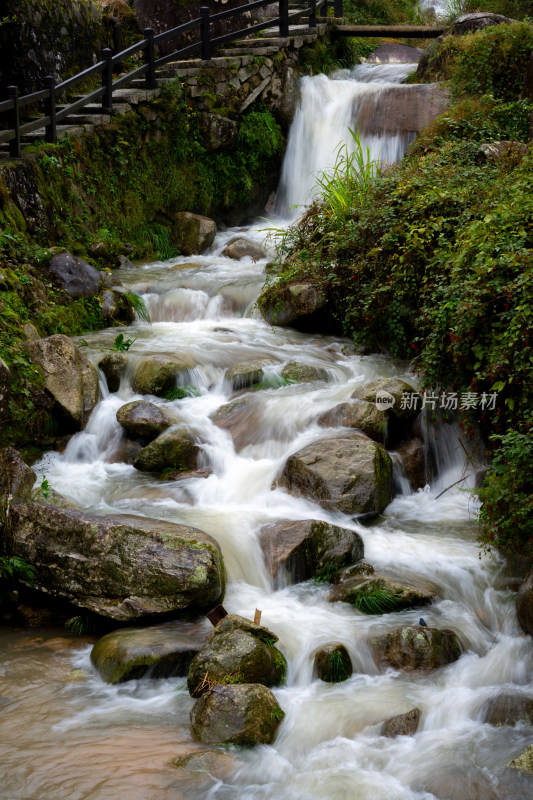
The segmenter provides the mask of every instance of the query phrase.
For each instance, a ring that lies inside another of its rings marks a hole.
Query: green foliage
[[[0,557],[0,608],[5,604],[10,602],[13,590],[15,589],[19,581],[26,583],[32,586],[34,581],[34,568],[23,559],[16,556],[9,556],[5,555]]]
[[[45,476],[43,476],[40,487],[42,494],[45,499],[47,499],[50,493],[50,485],[48,481]]]
[[[113,345],[113,350],[117,352],[127,352],[135,341],[135,339],[124,339],[124,335],[121,333],[116,336]]]
[[[385,588],[381,588],[371,584],[368,588],[363,586],[357,592],[353,594],[352,601],[355,606],[363,613],[369,615],[378,615],[402,609],[404,605],[399,595]]]
[[[483,503],[478,517],[482,527],[480,539],[486,549],[496,548],[507,552],[530,555],[533,551],[533,438],[530,432],[510,431],[504,435],[493,437],[500,444],[495,451],[491,466],[479,495]]]
[[[271,713],[271,719],[273,723],[279,723],[283,720],[285,716],[285,712],[278,705]]]
[[[349,672],[347,671],[341,654],[338,650],[334,650],[331,654],[330,661],[330,668],[328,672],[324,677],[324,679],[330,682],[341,682],[347,680],[350,676]]]
[[[89,613],[85,613],[80,615],[69,618],[65,623],[65,628],[78,636],[81,636],[85,634],[100,633],[100,627],[96,619]]]
[[[133,292],[129,292],[124,295],[125,300],[133,307],[138,317],[144,322],[151,323],[151,320],[149,312],[143,299],[137,294]]]
[[[343,14],[350,23],[363,24],[384,24],[403,23],[420,24],[423,20],[423,13],[420,6],[419,0],[343,0]]]
[[[197,388],[189,384],[182,386],[177,386],[173,387],[165,392],[164,399],[171,401],[179,400],[183,399],[187,397],[192,397],[199,396],[199,392]]]
[[[474,13],[480,11],[488,11],[518,20],[526,18],[531,18],[533,11],[531,0],[447,0],[445,6],[448,18],[452,20],[459,15],[467,13]]]

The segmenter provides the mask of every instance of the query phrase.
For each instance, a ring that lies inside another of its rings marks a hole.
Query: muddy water
[[[152,314],[153,324],[137,323],[121,332],[135,341],[130,351],[132,360],[150,353],[182,354],[197,364],[184,381],[195,388],[195,396],[172,402],[150,397],[157,405],[171,407],[196,433],[212,475],[176,483],[138,472],[119,459],[122,432],[115,418],[118,407],[135,398],[127,373],[117,393],[109,393],[102,377],[102,398],[84,431],[73,438],[64,454],[49,453],[37,467],[53,487],[81,506],[97,513],[125,512],[189,524],[209,532],[220,543],[228,573],[227,610],[250,617],[256,608],[263,610],[262,622],[276,633],[289,663],[286,687],[273,690],[286,715],[275,744],[248,750],[227,750],[235,761],[223,778],[180,774],[169,761],[200,746],[192,741],[188,717],[192,702],[181,679],[135,681],[113,688],[103,683],[90,667],[90,643],[56,630],[3,632],[0,641],[0,763],[4,766],[0,797],[6,800],[164,800],[214,798],[221,800],[434,800],[522,800],[531,793],[531,779],[506,769],[505,764],[531,742],[532,729],[524,726],[495,728],[479,721],[483,702],[504,689],[531,693],[533,646],[520,632],[503,562],[479,557],[474,520],[476,508],[472,495],[456,487],[440,494],[462,476],[465,464],[458,431],[451,425],[428,431],[440,471],[430,487],[414,492],[398,474],[400,492],[381,517],[366,526],[339,513],[327,513],[310,500],[292,497],[273,483],[288,456],[308,443],[336,434],[317,425],[318,414],[349,398],[354,389],[377,377],[397,375],[416,385],[406,368],[385,357],[355,355],[348,341],[266,326],[253,307],[263,281],[266,259],[231,261],[220,254],[236,230],[220,234],[209,254],[122,269],[120,279],[142,294]],[[465,650],[458,662],[428,675],[408,676],[393,670],[380,671],[370,654],[369,638],[419,620],[420,610],[367,618],[349,605],[327,602],[328,587],[312,581],[275,590],[269,579],[258,541],[259,528],[270,520],[321,518],[360,532],[365,544],[365,557],[379,572],[425,585],[437,593],[437,601],[422,612],[428,625],[456,631]],[[208,417],[234,395],[224,373],[233,363],[260,357],[272,357],[261,391],[252,394],[250,413],[235,442]],[[354,675],[342,685],[328,685],[312,678],[312,655],[318,646],[334,641],[345,643],[354,664]],[[382,720],[418,706],[423,713],[416,736],[388,740],[377,733]],[[286,386],[279,378],[284,364],[293,359],[327,369],[330,381]],[[112,329],[86,336],[93,359],[111,347],[117,331]],[[261,224],[244,232],[248,237],[262,242]]]

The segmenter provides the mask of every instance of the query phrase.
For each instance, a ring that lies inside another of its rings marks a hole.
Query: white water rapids
[[[263,282],[266,259],[233,261],[220,254],[236,230],[219,234],[209,254],[141,265],[118,274],[147,301],[154,324],[137,323],[121,331],[135,342],[130,351],[132,357],[155,353],[182,354],[197,364],[187,380],[197,388],[198,396],[172,402],[150,397],[157,405],[173,408],[198,435],[211,476],[174,482],[138,471],[119,460],[122,431],[114,416],[121,405],[136,398],[126,376],[117,393],[109,394],[103,378],[101,399],[84,431],[74,436],[63,454],[49,453],[37,467],[57,491],[95,513],[122,512],[185,523],[206,531],[220,543],[229,577],[225,608],[252,619],[255,607],[262,610],[262,623],[275,632],[289,665],[286,686],[273,690],[286,715],[274,745],[234,751],[236,767],[222,779],[180,774],[168,761],[199,746],[191,738],[189,712],[193,703],[181,679],[139,680],[116,686],[105,685],[89,664],[90,645],[57,631],[31,630],[3,634],[1,647],[0,752],[3,774],[0,798],[13,800],[363,800],[525,800],[531,788],[530,779],[504,766],[531,742],[531,727],[493,727],[479,720],[481,704],[503,690],[527,691],[533,665],[533,645],[519,630],[503,562],[479,556],[473,495],[457,487],[438,495],[461,477],[465,459],[457,428],[449,425],[430,432],[440,471],[431,486],[413,493],[406,484],[381,517],[365,525],[272,486],[286,458],[306,444],[336,434],[315,424],[320,413],[349,398],[354,389],[377,377],[398,375],[414,385],[413,375],[387,357],[355,355],[349,341],[267,326],[253,307]],[[327,602],[328,586],[311,581],[275,590],[268,577],[257,535],[262,525],[273,520],[324,519],[360,532],[367,560],[378,572],[433,587],[438,599],[428,608],[367,617],[348,604]],[[429,626],[454,630],[465,650],[458,662],[428,674],[412,675],[377,668],[368,645],[369,638],[418,621],[421,612]],[[248,425],[236,449],[230,434],[214,425],[208,416],[233,396],[224,372],[234,363],[260,357],[275,358],[269,377],[273,382],[286,362],[296,360],[328,369],[329,382],[266,388],[253,394]],[[313,653],[319,646],[336,641],[346,644],[355,670],[348,681],[333,686],[312,678]],[[327,152],[318,138],[329,137],[329,159],[343,132],[321,108],[315,133],[299,144],[314,169],[327,167],[328,159],[311,161],[313,151]],[[385,738],[378,733],[381,721],[417,706],[423,711],[418,731],[413,737]],[[288,204],[305,202],[311,169],[295,173],[290,149],[284,175]],[[343,112],[342,88],[354,81],[319,78],[308,80],[309,89]],[[113,328],[86,336],[92,359],[111,348],[118,329]],[[245,237],[263,241],[262,224],[244,230]],[[349,92],[380,91],[369,83],[349,86]]]

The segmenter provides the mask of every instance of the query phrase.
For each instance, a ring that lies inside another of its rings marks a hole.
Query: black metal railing
[[[309,16],[309,29],[317,26],[317,15],[323,18],[327,16],[328,9],[332,9],[335,17],[342,17],[342,0],[305,0],[306,6],[296,11],[289,11],[289,0],[278,0],[279,9],[278,16],[223,35],[212,37],[212,25],[221,20],[246,13],[273,4],[271,0],[256,0],[241,6],[212,14],[208,7],[201,7],[199,17],[156,35],[150,27],[144,30],[144,39],[121,51],[121,39],[120,28],[116,25],[113,34],[114,51],[108,48],[102,50],[100,62],[56,85],[53,75],[45,77],[41,90],[20,97],[17,86],[9,86],[7,90],[8,98],[0,103],[0,115],[7,124],[7,128],[0,130],[0,144],[8,143],[11,157],[21,157],[21,138],[44,127],[46,142],[53,143],[57,142],[57,125],[73,114],[82,110],[92,103],[99,101],[102,115],[112,112],[114,92],[129,85],[135,80],[144,76],[144,87],[149,90],[156,88],[156,70],[174,60],[183,58],[199,51],[202,59],[211,60],[213,48],[266,28],[277,27],[281,38],[288,38],[290,25],[303,16]],[[81,83],[100,74],[102,79],[100,86],[65,106],[58,107],[58,98]],[[162,57],[156,58],[156,50],[159,45],[172,40],[195,28],[199,29],[199,39]],[[21,109],[44,102],[44,115],[21,124]],[[114,75],[121,70],[123,61],[139,53],[143,53],[143,63],[126,74],[114,79]]]

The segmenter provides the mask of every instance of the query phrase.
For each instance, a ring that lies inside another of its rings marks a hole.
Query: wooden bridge
[[[342,24],[342,0],[305,0],[297,5],[289,5],[289,0],[278,0],[278,15],[223,35],[213,36],[213,25],[228,18],[241,16],[273,4],[271,0],[254,0],[244,5],[212,14],[208,7],[200,7],[200,17],[157,35],[150,27],[144,30],[144,39],[122,51],[120,28],[116,26],[113,35],[114,49],[104,49],[98,63],[57,85],[53,76],[46,77],[41,90],[20,97],[17,86],[8,87],[8,98],[0,103],[0,147],[7,147],[6,155],[20,158],[22,145],[42,141],[53,143],[66,134],[78,134],[84,132],[83,123],[103,124],[109,122],[111,113],[129,108],[128,103],[154,99],[159,84],[178,75],[185,59],[197,54],[205,62],[210,62],[214,49],[222,56],[236,55],[243,46],[260,45],[270,46],[272,52],[288,44],[289,36],[316,33],[320,23],[327,23],[335,36],[356,36],[425,38],[440,35],[445,28],[414,26],[350,26]],[[159,46],[180,39],[184,34],[198,30],[198,39],[163,56],[158,55]],[[72,94],[75,87],[89,80],[100,85],[83,95]],[[143,63],[127,72],[122,72],[123,61],[141,55]],[[28,121],[21,121],[21,112],[32,107],[36,110]],[[220,49],[231,42],[233,49]],[[68,98],[67,103],[61,101],[62,96]]]

